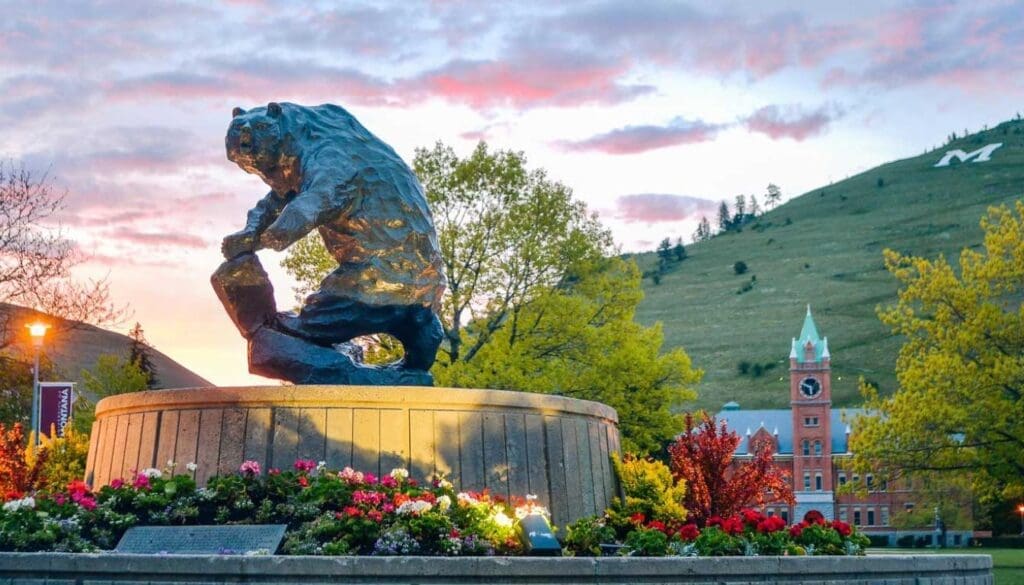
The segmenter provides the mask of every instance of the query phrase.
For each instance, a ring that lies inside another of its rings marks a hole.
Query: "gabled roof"
[[[792,410],[786,409],[764,410],[721,410],[715,415],[718,421],[725,420],[729,430],[738,433],[742,439],[735,452],[738,456],[749,454],[749,439],[763,426],[769,432],[774,434],[777,429],[778,454],[792,455],[794,451]],[[830,427],[832,435],[831,448],[833,454],[847,454],[848,448],[846,431],[848,423],[843,421],[844,417],[850,420],[859,414],[863,413],[865,409],[832,409],[831,414]],[[746,432],[750,429],[749,438]]]

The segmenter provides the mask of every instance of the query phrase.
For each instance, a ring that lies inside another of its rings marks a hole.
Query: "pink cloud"
[[[643,125],[627,126],[577,141],[557,141],[555,145],[569,152],[601,152],[618,155],[625,154],[634,154],[684,144],[698,143],[713,140],[726,125],[706,123],[700,120],[686,120],[682,118],[676,118],[665,125]]]
[[[644,193],[619,196],[616,201],[616,217],[628,223],[638,222],[647,223],[673,222],[696,218],[702,215],[713,213],[717,208],[717,203],[707,199],[685,195]]]
[[[770,105],[760,108],[743,120],[744,125],[752,132],[762,133],[775,140],[786,138],[801,141],[824,132],[830,123],[843,116],[843,111],[835,106],[823,106],[814,110],[807,110],[797,105]]]
[[[146,232],[124,228],[107,232],[106,236],[112,239],[145,246],[164,246],[194,248],[206,248],[210,246],[209,242],[198,236],[182,232]]]

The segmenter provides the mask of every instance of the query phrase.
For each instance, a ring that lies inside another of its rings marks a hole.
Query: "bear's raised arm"
[[[354,170],[351,164],[334,156],[322,156],[308,165],[300,192],[262,232],[259,242],[261,247],[281,251],[302,239],[316,228],[330,221],[348,208],[352,200]],[[348,176],[348,180],[341,179],[340,176]],[[342,173],[337,172],[339,168],[343,169]]]
[[[260,234],[274,222],[289,199],[279,197],[272,190],[254,206],[247,214],[247,221],[245,227],[240,231],[225,237],[222,243],[222,251],[226,259],[231,259],[242,253],[253,252],[259,249]]]

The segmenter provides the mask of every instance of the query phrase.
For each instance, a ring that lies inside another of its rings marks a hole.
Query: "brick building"
[[[750,459],[750,445],[764,438],[773,442],[777,465],[784,466],[790,473],[797,505],[768,505],[765,511],[771,515],[779,515],[788,522],[798,522],[809,511],[816,510],[829,519],[838,519],[857,525],[867,533],[894,533],[889,521],[895,512],[912,509],[915,504],[914,493],[905,485],[895,486],[875,481],[871,475],[863,478],[846,470],[844,464],[849,458],[850,422],[863,409],[833,409],[831,401],[831,359],[827,337],[820,337],[809,306],[799,337],[792,340],[790,354],[790,409],[766,410],[742,410],[736,402],[727,403],[716,417],[727,422],[728,428],[741,434],[742,440],[736,451],[736,460]],[[837,493],[837,489],[849,482],[857,483],[863,480],[869,491],[865,497]]]

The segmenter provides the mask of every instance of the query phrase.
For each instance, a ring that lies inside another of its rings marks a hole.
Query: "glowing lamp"
[[[29,332],[35,346],[41,346],[47,330],[50,326],[39,322],[26,325],[29,330]]]

